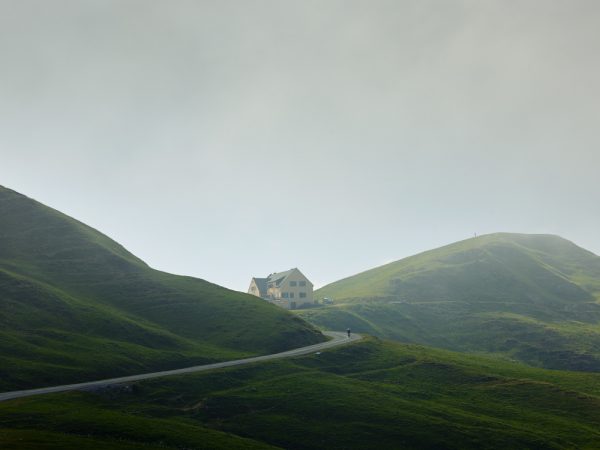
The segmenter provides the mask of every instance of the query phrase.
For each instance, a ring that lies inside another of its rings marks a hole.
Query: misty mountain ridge
[[[561,303],[573,301],[593,301],[600,296],[600,257],[558,236],[503,233],[497,233],[469,239],[384,265],[320,288],[320,294],[346,300],[356,297],[363,298],[368,295],[389,296],[415,302],[434,301],[460,301],[479,302],[512,299],[519,302],[535,302],[541,299],[545,302],[551,299]],[[502,287],[502,294],[490,290],[493,286]]]
[[[156,444],[166,448],[369,448],[375,441],[380,448],[542,448],[593,447],[597,441],[597,374],[545,371],[498,359],[388,342],[369,337],[355,344],[301,357],[82,391],[19,399],[0,403],[0,417],[6,424],[0,434],[0,447],[35,448],[48,442],[48,448],[145,448]],[[202,280],[155,271],[114,241],[89,227],[4,187],[0,191],[0,389],[64,383],[277,351],[322,340],[321,333],[288,312],[249,295],[233,292]],[[328,323],[335,328],[351,327],[403,340],[428,340],[440,347],[463,346],[462,351],[484,351],[476,343],[509,345],[496,353],[518,357],[528,334],[538,336],[522,323],[547,326],[566,323],[553,315],[555,311],[575,317],[597,304],[596,256],[558,238],[545,239],[497,235],[461,242],[376,269],[325,287],[338,302],[335,306],[302,312],[319,324]],[[562,352],[567,363],[593,366],[596,356],[588,339],[547,342],[577,349]],[[590,314],[585,325],[590,333],[596,326]],[[553,354],[541,363],[561,361]],[[522,346],[511,347],[507,335]],[[459,328],[443,327],[458,322]]]
[[[394,262],[333,283],[318,290],[315,295],[334,298],[335,306],[300,313],[306,318],[321,326],[338,326],[345,322],[352,324],[356,330],[396,339],[463,351],[490,352],[544,367],[583,370],[600,370],[600,257],[558,236],[503,233],[495,233],[465,240]]]

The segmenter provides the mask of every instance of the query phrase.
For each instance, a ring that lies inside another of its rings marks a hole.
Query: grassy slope
[[[491,352],[550,368],[600,371],[600,257],[556,236],[538,235],[494,234],[460,242],[395,262],[331,284],[317,291],[316,295],[335,298],[336,306],[300,312],[301,316],[320,326],[334,328],[352,327],[356,330],[403,341],[427,344],[455,350]]]
[[[167,368],[258,353],[268,353],[324,340],[316,330],[295,316],[251,296],[228,290],[202,280],[155,271],[106,236],[75,220],[10,190],[0,187],[0,390],[30,387]]]
[[[472,448],[525,449],[600,448],[600,374],[551,371],[440,350],[369,339],[364,342],[318,355],[186,376],[146,381],[129,386],[98,391],[52,395],[0,403],[0,444],[12,448],[93,448],[96,442],[114,448],[135,448],[160,444],[166,448],[246,448],[263,443],[285,448],[306,449],[361,449],[365,448],[464,449]]]

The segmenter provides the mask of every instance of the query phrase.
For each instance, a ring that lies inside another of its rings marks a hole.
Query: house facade
[[[256,296],[287,309],[296,309],[306,305],[314,303],[313,290],[313,285],[296,267],[284,272],[274,273],[265,278],[252,278],[248,293]]]

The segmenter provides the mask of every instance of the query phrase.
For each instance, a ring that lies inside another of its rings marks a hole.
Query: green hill
[[[154,270],[112,240],[95,230],[63,214],[4,187],[0,187],[0,390],[34,387],[170,368],[260,353],[268,353],[325,340],[316,329],[297,317],[252,296],[228,290],[200,279],[173,275]]]
[[[24,449],[84,448],[97,449],[172,448],[234,449],[247,448],[334,449],[576,449],[600,449],[600,374],[556,371],[528,367],[520,364],[411,345],[387,342],[370,338],[359,343],[314,355],[204,373],[159,379],[89,391],[18,399],[0,403],[0,447]]]
[[[549,368],[600,371],[600,257],[558,236],[498,233],[470,239],[404,259],[333,283],[317,291],[316,296],[333,298],[336,305],[300,312],[301,316],[320,326],[339,329],[349,326],[356,330],[407,342],[413,342],[462,351],[492,353]]]

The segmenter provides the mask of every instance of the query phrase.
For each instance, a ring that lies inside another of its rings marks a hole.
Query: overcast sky
[[[600,254],[600,3],[596,0],[472,1],[196,0],[0,0],[0,184],[15,189],[81,220],[113,238],[157,269],[200,277],[234,289],[246,290],[251,278],[298,266],[317,286],[405,256],[479,234],[500,231],[558,234]]]

